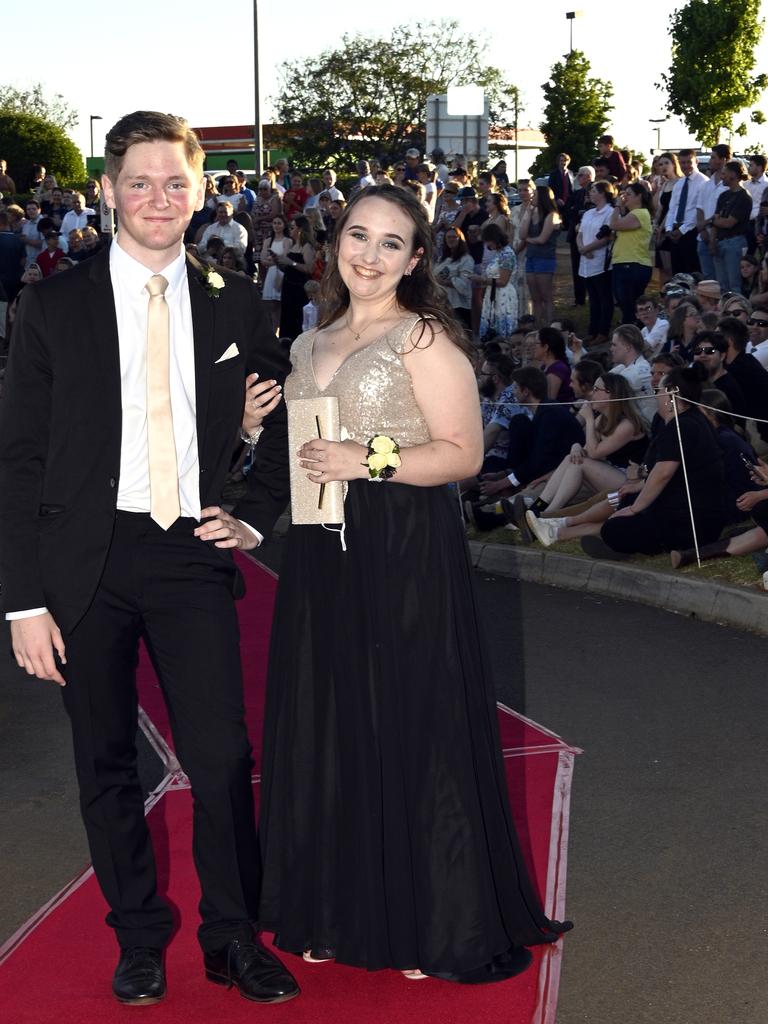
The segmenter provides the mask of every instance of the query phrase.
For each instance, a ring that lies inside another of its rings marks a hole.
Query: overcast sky
[[[251,4],[221,6],[197,0],[185,3],[137,0],[128,5],[105,4],[88,9],[88,17],[65,18],[60,0],[38,0],[28,25],[34,38],[4,47],[0,83],[28,86],[39,80],[49,93],[60,92],[80,112],[80,125],[72,135],[85,155],[89,155],[89,114],[100,114],[104,120],[94,123],[95,152],[103,151],[103,133],[123,114],[136,109],[158,109],[184,115],[194,126],[253,123],[253,20]],[[442,0],[435,8],[441,18],[455,18],[469,35],[489,40],[489,59],[521,88],[524,106],[520,125],[538,127],[542,108],[541,84],[548,79],[551,65],[569,50],[569,23],[564,15],[578,6],[583,14],[572,22],[574,47],[585,51],[595,76],[611,81],[614,88],[613,133],[619,143],[647,152],[656,145],[656,134],[648,119],[664,116],[664,93],[655,88],[669,62],[668,17],[682,3],[664,0],[619,7],[595,0],[514,5],[473,7],[464,0]],[[313,56],[323,49],[338,46],[343,31],[386,36],[394,25],[412,20],[394,5],[320,5],[314,0],[293,0],[285,5],[261,3],[259,16],[260,72],[264,121],[273,119],[269,97],[277,92],[280,62]],[[679,147],[694,142],[680,122],[672,120],[661,126],[661,147]],[[768,43],[764,38],[758,50],[758,69],[768,68]],[[351,11],[355,21],[342,25],[342,15]]]

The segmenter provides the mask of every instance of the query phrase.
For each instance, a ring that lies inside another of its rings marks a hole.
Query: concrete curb
[[[480,571],[526,581],[640,602],[670,611],[713,622],[768,635],[768,594],[686,576],[660,573],[629,564],[594,560],[537,548],[524,548],[517,546],[469,541],[473,565]]]

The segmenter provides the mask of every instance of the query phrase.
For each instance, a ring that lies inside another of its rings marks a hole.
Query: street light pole
[[[90,115],[90,155],[92,160],[94,157],[93,124],[94,120],[99,120],[103,119],[101,115]]]
[[[575,19],[583,16],[583,11],[579,10],[575,11],[570,11],[565,14],[566,18],[569,22],[570,35],[569,54],[573,52],[573,23]]]
[[[667,121],[666,117],[662,118],[654,119],[649,119],[649,123],[656,125],[656,127],[652,130],[655,130],[657,134],[657,151],[661,151],[660,138],[661,125]]]
[[[257,178],[261,178],[262,170],[263,138],[263,128],[261,118],[259,75],[258,14],[258,0],[253,0],[253,34],[254,68],[254,149],[255,169]]]

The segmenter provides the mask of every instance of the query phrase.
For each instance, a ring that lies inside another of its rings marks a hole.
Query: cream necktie
[[[155,275],[145,284],[149,295],[147,331],[147,419],[150,498],[150,517],[166,531],[180,515],[179,484],[170,392],[170,347],[169,310],[164,295],[169,283],[162,275]]]

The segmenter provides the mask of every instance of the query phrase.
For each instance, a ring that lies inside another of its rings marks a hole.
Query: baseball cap
[[[470,186],[465,186],[460,188],[457,194],[459,199],[466,199],[470,198],[475,199],[477,198],[477,194],[474,188]]]

